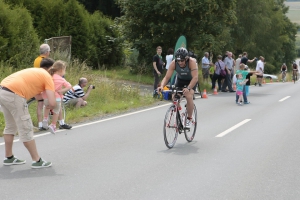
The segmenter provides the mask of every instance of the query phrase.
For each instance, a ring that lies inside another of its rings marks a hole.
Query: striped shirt
[[[79,85],[76,85],[64,95],[63,102],[66,103],[71,99],[74,99],[83,97],[85,94],[83,90]]]

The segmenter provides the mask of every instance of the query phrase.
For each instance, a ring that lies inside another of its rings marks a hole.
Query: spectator
[[[209,71],[209,76],[211,80],[212,83],[213,80],[213,76],[215,72],[215,66],[210,66]]]
[[[262,84],[262,80],[264,71],[264,57],[260,56],[260,59],[257,63],[256,67],[257,75],[256,73],[257,82],[255,85],[256,87],[256,84],[258,83],[261,88]]]
[[[220,55],[218,55],[217,59],[218,59],[214,66],[214,70],[215,72],[213,76],[212,85],[212,89],[216,88],[215,87],[216,80],[217,82],[218,80],[218,87],[220,91],[221,89],[221,82],[223,78],[220,74],[221,70],[225,70],[225,65],[223,61],[222,60],[222,56]]]
[[[237,103],[238,105],[242,105],[243,94],[244,90],[243,92],[243,87],[246,83],[246,81],[249,81],[247,79],[243,80],[243,78],[242,74],[237,74],[237,79],[236,83],[237,87],[236,95],[239,97]]]
[[[166,59],[166,70],[168,70],[171,62],[172,62],[173,58],[174,50],[171,48],[169,48],[167,52]]]
[[[156,90],[158,87],[159,81],[160,83],[160,78],[159,78],[162,74],[163,70],[163,66],[166,64],[162,61],[162,57],[161,55],[162,51],[162,47],[160,46],[159,45],[156,49],[156,53],[158,53],[154,56],[153,57],[153,67],[154,83],[154,90],[153,95],[154,97],[157,93]]]
[[[49,102],[48,109],[54,108],[56,104],[54,90],[54,84],[51,75],[45,70],[34,68],[28,68],[14,73],[2,80],[0,90],[0,102],[3,112],[5,120],[4,138],[5,144],[5,158],[3,162],[4,165],[17,165],[26,163],[26,160],[21,160],[14,156],[12,147],[15,135],[18,131],[20,142],[21,140],[29,152],[33,161],[31,165],[32,168],[40,168],[49,167],[53,164],[44,160],[39,156],[34,138],[32,122],[28,108],[26,103],[26,99],[29,99],[43,92],[47,95]]]
[[[49,72],[52,76],[55,88],[56,106],[53,110],[52,122],[48,127],[48,118],[50,110],[51,109],[45,109],[44,113],[43,128],[48,129],[49,126],[49,128],[51,133],[55,134],[56,130],[56,125],[59,115],[60,112],[61,114],[61,110],[62,98],[64,93],[72,88],[71,84],[64,79],[63,76],[65,75],[66,67],[66,63],[62,61],[58,60],[53,65],[49,70]],[[62,119],[62,115],[59,121],[60,125],[60,129],[70,129],[73,127],[69,125],[64,123],[64,119]],[[44,104],[46,107],[49,103],[49,102],[46,95],[43,93]]]
[[[240,70],[240,66],[242,55],[243,54],[239,54],[239,55],[235,62],[235,74],[237,70]]]
[[[34,61],[34,67],[36,68],[40,68],[40,64],[43,58],[48,58],[50,54],[51,50],[50,51],[50,46],[47,44],[42,44],[40,47],[40,54]]]
[[[252,75],[254,74],[252,73],[248,73],[248,76],[247,74],[246,78],[248,81],[246,82],[245,89],[246,95],[248,98],[249,93],[249,89],[251,84],[251,80],[250,80]],[[250,71],[247,65],[245,65],[245,71],[249,71],[248,72]]]
[[[245,65],[246,64],[242,63],[240,65],[240,70],[236,70],[238,71],[235,73],[240,74],[242,74],[243,80],[245,80],[247,75],[250,73],[256,73],[256,71],[249,71],[245,70]],[[243,96],[244,104],[248,104],[250,103],[247,98],[246,94],[246,90],[245,92],[246,88],[244,86],[243,89]],[[236,97],[236,101],[237,105],[239,103],[238,100],[239,96],[237,94]]]
[[[51,50],[49,45],[47,44],[42,44],[40,47],[39,52],[40,50],[40,55],[34,60],[34,64],[33,64],[35,68],[40,68],[41,66],[41,62],[44,58],[48,58],[50,54]],[[39,94],[35,96],[35,98],[37,101],[37,110],[36,110],[38,122],[38,127],[41,132],[41,130],[45,130],[42,126],[42,122],[43,118],[42,114],[43,106],[43,99],[41,94]],[[54,63],[53,59],[52,61],[48,61],[44,62],[49,64],[46,65],[48,66],[43,66],[48,68],[50,63],[53,61],[52,65]]]
[[[43,123],[42,125],[43,117],[42,113],[43,109],[43,104],[44,106],[42,94],[37,94],[35,97],[35,98],[37,101],[37,115],[38,123],[38,127],[40,131],[45,130],[47,129],[43,128]],[[53,65],[54,61],[53,59],[49,58],[43,58],[40,63],[40,68],[44,69],[44,70],[48,71],[49,68]]]
[[[207,83],[208,83],[209,70],[210,66],[214,65],[209,61],[208,57],[210,55],[208,54],[210,53],[206,52],[205,51],[204,56],[202,59],[202,71],[203,81]]]
[[[171,48],[169,48],[167,52],[166,59],[166,70],[168,70],[171,62],[172,62],[173,58],[174,50]],[[170,80],[169,80],[167,84],[168,84]]]
[[[227,92],[226,90],[226,86],[227,88],[228,86],[229,92],[235,92],[232,87],[233,70],[232,65],[233,67],[233,63],[232,54],[233,53],[229,52],[228,51],[227,56],[224,60],[226,72],[227,73],[225,77],[224,82],[222,86],[222,92]]]
[[[242,64],[247,65],[248,62],[251,63],[256,60],[256,57],[255,57],[251,60],[248,59],[248,55],[247,52],[243,52],[243,57],[241,58],[241,62],[239,63],[244,63]]]
[[[74,106],[77,108],[79,108],[87,105],[87,99],[90,94],[91,90],[95,88],[93,85],[88,86],[87,92],[85,93],[83,89],[83,88],[87,86],[88,82],[86,78],[81,78],[80,77],[79,82],[77,85],[73,86],[73,88],[66,93],[63,98],[63,102],[67,105]]]

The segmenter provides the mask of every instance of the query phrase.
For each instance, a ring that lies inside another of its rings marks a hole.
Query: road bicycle
[[[182,92],[183,94],[182,90],[178,90],[181,88],[175,88],[173,86],[171,91],[173,95],[173,103],[168,109],[165,116],[164,123],[163,134],[164,132],[164,140],[166,145],[169,149],[173,148],[177,140],[178,136],[178,134],[180,134],[184,132],[186,140],[189,142],[192,142],[195,136],[196,131],[197,127],[197,110],[195,104],[194,106],[191,124],[190,128],[185,128],[185,123],[187,119],[187,114],[186,105],[185,103],[184,110],[181,106],[180,103],[183,97]]]
[[[282,82],[285,82],[286,80],[286,71],[281,71],[282,73]]]
[[[297,69],[293,69],[293,77],[294,85],[297,80]]]

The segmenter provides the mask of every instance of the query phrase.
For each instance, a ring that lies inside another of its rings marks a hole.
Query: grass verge
[[[135,82],[144,83],[153,82],[153,80],[146,76],[129,74],[129,71],[125,69],[114,70],[110,71],[106,70],[101,71],[91,70],[85,63],[81,63],[75,60],[75,61],[68,63],[67,71],[65,76],[66,80],[73,85],[77,84],[80,77],[86,77],[91,84],[95,86],[87,100],[88,104],[87,106],[79,109],[70,108],[66,108],[66,122],[72,124],[95,119],[108,114],[124,112],[129,109],[141,107],[153,104],[158,99],[153,99],[150,90],[148,94],[141,95],[141,91],[138,87],[134,87],[129,84],[120,82],[119,79],[135,81]],[[20,69],[15,69],[8,66],[3,62],[0,66],[1,75],[0,76],[0,80],[4,79],[5,77],[14,72]],[[34,103],[29,106],[29,110],[34,125],[37,126],[36,107],[36,103]],[[0,135],[1,137],[5,124],[2,112],[0,112]]]

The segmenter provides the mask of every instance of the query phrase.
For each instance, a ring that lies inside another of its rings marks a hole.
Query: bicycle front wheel
[[[163,134],[164,132],[164,140],[166,145],[170,150],[174,146],[177,140],[178,134],[178,133],[177,114],[175,106],[173,104],[168,110],[165,116],[164,123]]]
[[[191,128],[185,129],[184,134],[185,132],[185,137],[188,142],[192,142],[195,136],[196,131],[197,127],[197,110],[195,105],[194,104],[194,108],[192,116],[192,121],[190,127]],[[186,115],[187,117],[187,112]]]

